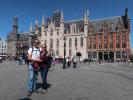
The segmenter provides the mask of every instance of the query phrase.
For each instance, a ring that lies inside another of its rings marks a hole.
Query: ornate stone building
[[[88,58],[87,51],[87,31],[85,31],[87,26],[87,20],[86,15],[84,19],[80,20],[64,21],[63,11],[62,13],[59,11],[55,11],[52,17],[47,19],[46,23],[43,16],[42,20],[42,24],[43,25],[39,26],[37,19],[36,21],[35,28],[36,29],[30,28],[32,32],[36,32],[34,33],[38,36],[37,37],[41,42],[41,44],[45,44],[47,45],[47,49],[55,55],[55,57],[60,58],[67,57],[71,57],[71,58],[75,56],[78,52],[81,53],[81,59],[83,59]],[[65,52],[64,50],[65,48]]]
[[[81,59],[85,59],[87,58],[95,60],[106,60],[117,61],[125,60],[129,59],[130,51],[130,42],[129,38],[130,34],[130,20],[129,18],[127,8],[125,11],[125,15],[121,16],[116,16],[107,18],[92,20],[90,20],[88,11],[86,11],[83,19],[74,20],[70,21],[66,21],[64,20],[63,11],[62,13],[59,11],[55,11],[52,17],[47,19],[47,21],[44,20],[44,15],[42,19],[42,24],[40,27],[37,20],[36,21],[34,32],[32,26],[30,29],[33,32],[37,35],[37,37],[41,42],[41,44],[47,44],[47,46],[48,50],[52,52],[56,56],[54,57],[59,57],[63,58],[64,56],[67,57],[72,57],[76,56],[78,52],[79,53],[81,54]]]
[[[7,56],[11,57],[15,57],[20,55],[21,54],[22,55],[26,53],[28,48],[29,48],[29,32],[18,32],[18,18],[15,16],[13,19],[13,30],[8,34],[7,39]]]

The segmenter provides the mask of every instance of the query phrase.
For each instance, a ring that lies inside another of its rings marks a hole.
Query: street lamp
[[[66,53],[66,39],[67,38],[63,37],[64,43],[64,54],[63,65],[63,69],[66,69],[66,57],[65,59]]]

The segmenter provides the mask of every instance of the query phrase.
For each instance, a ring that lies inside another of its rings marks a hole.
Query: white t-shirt
[[[35,59],[40,58],[40,49],[38,48],[32,47],[34,48],[29,48],[28,53],[28,54],[32,54],[32,59]]]
[[[67,58],[66,61],[67,62],[70,60]]]
[[[77,62],[77,58],[75,56],[73,60],[75,61],[73,62]]]

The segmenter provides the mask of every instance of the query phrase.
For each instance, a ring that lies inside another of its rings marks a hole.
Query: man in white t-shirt
[[[32,92],[38,92],[37,89],[36,85],[37,87],[38,73],[37,67],[38,69],[39,65],[40,61],[41,63],[40,56],[39,42],[40,41],[36,39],[33,44],[33,47],[31,48],[29,48],[28,53],[28,58],[29,62],[28,69],[28,75],[29,73],[28,77],[29,75],[28,80],[28,96],[31,96]]]

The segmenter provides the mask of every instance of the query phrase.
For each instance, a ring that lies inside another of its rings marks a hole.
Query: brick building
[[[110,59],[108,60],[115,61],[121,61],[129,59],[130,53],[130,19],[128,15],[128,11],[126,8],[125,13],[125,15],[121,16],[117,16],[113,17],[100,19],[96,20],[89,20],[88,29],[87,44],[88,54],[88,58],[92,59],[96,59],[96,60],[100,59],[101,60],[105,60],[103,61]]]

